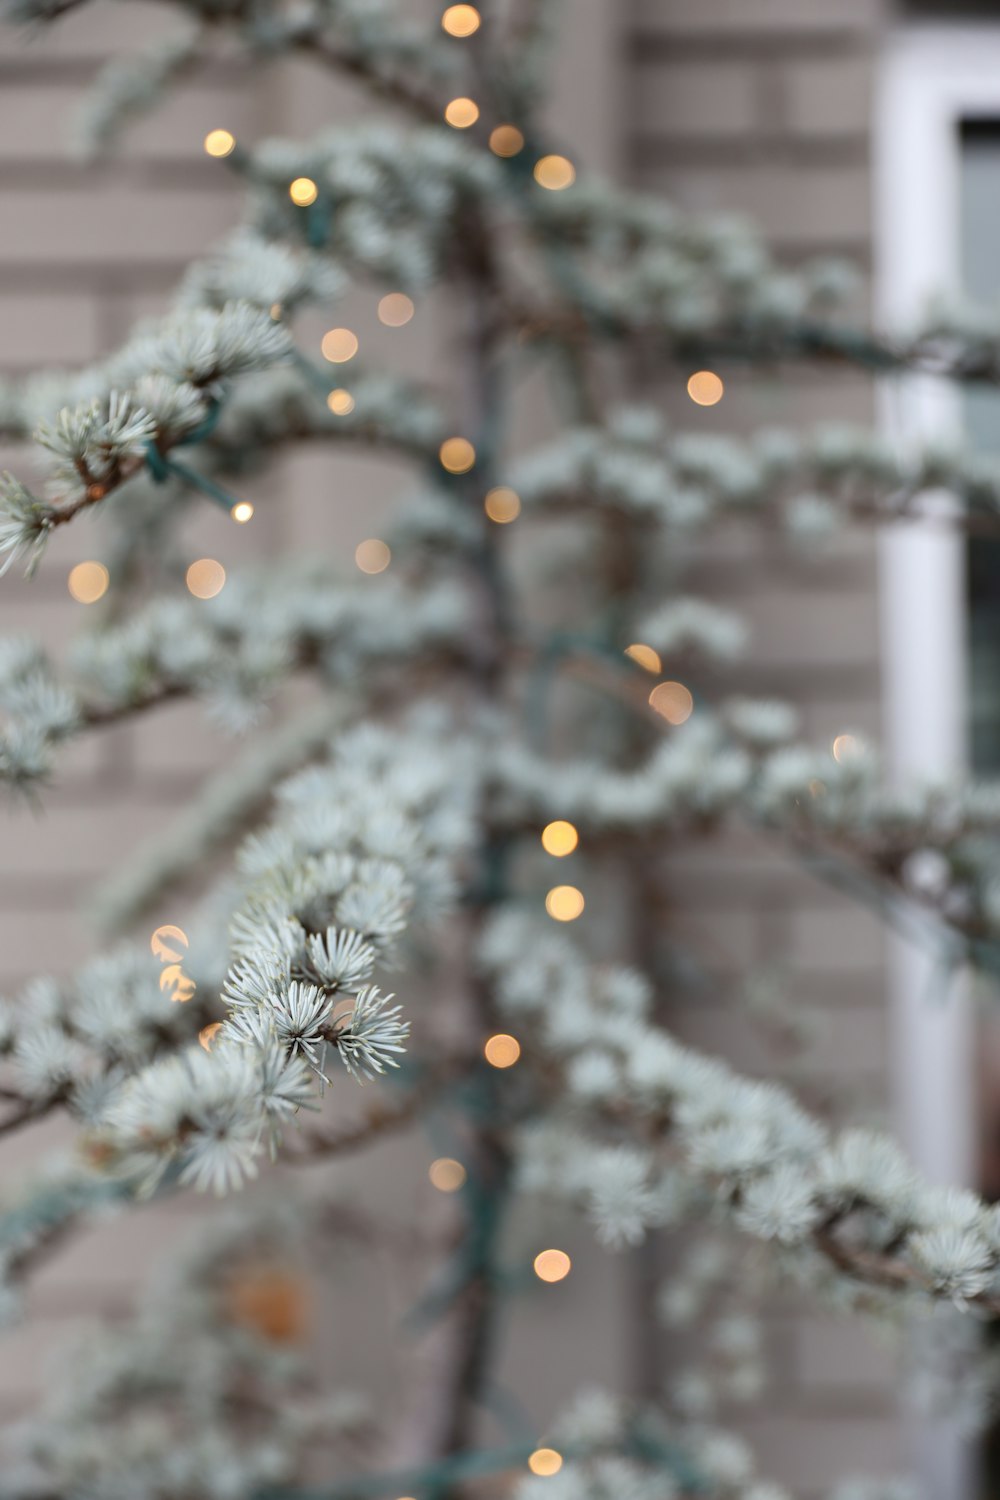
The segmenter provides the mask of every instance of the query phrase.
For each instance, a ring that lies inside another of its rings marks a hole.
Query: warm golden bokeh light
[[[498,524],[506,524],[515,520],[521,512],[521,499],[514,490],[505,486],[499,486],[489,490],[484,500],[484,508],[488,518]]]
[[[464,1184],[467,1178],[467,1171],[457,1159],[442,1157],[432,1162],[428,1169],[428,1177],[434,1188],[443,1193],[452,1193],[458,1191]]]
[[[642,643],[634,643],[626,648],[625,655],[647,671],[655,674],[662,670],[661,658],[654,648]]]
[[[697,404],[704,406],[711,406],[716,404],[721,400],[724,393],[724,384],[720,377],[713,371],[704,370],[693,373],[689,378],[687,384],[687,391],[690,398]]]
[[[537,1476],[547,1477],[557,1474],[562,1467],[563,1463],[562,1455],[556,1450],[549,1448],[539,1448],[532,1453],[527,1461],[530,1471]]]
[[[109,585],[109,572],[102,563],[94,561],[86,561],[77,564],[70,570],[67,581],[68,590],[75,601],[86,604],[97,602],[106,592]]]
[[[293,1344],[303,1342],[311,1322],[311,1299],[308,1286],[300,1272],[280,1266],[264,1264],[258,1267],[241,1267],[225,1289],[227,1309],[230,1320],[277,1344]]]
[[[216,158],[223,158],[231,154],[235,148],[236,142],[234,135],[229,130],[218,128],[208,132],[203,143],[205,152],[210,156]]]
[[[198,1036],[198,1040],[203,1049],[207,1051],[211,1051],[212,1043],[217,1033],[222,1029],[222,1022],[214,1022],[208,1024],[199,1031]]]
[[[552,1248],[540,1252],[535,1258],[533,1264],[535,1273],[543,1282],[554,1283],[563,1280],[569,1273],[571,1269],[571,1260],[568,1254],[561,1250]]]
[[[577,830],[573,824],[564,820],[556,820],[546,825],[541,834],[541,842],[546,852],[555,857],[566,857],[577,848],[579,837]]]
[[[484,1054],[488,1063],[496,1069],[505,1069],[511,1067],[517,1062],[521,1054],[521,1047],[516,1038],[511,1035],[503,1033],[499,1033],[488,1038],[484,1045]]]
[[[395,328],[403,326],[413,318],[415,311],[415,306],[411,298],[405,293],[389,293],[382,297],[378,304],[377,313],[379,319],[385,326]]]
[[[654,687],[649,696],[649,705],[672,725],[682,725],[691,715],[694,705],[693,697],[688,688],[676,681],[665,681]]]
[[[251,520],[254,514],[254,508],[251,502],[244,500],[236,502],[231,508],[230,513],[233,520],[238,524],[245,524]]]
[[[291,183],[288,190],[290,198],[296,206],[305,207],[315,202],[318,196],[318,189],[316,183],[308,177],[299,177]]]
[[[581,915],[585,906],[585,898],[579,889],[571,885],[561,885],[551,889],[545,899],[546,912],[555,920],[565,922],[573,921]]]
[[[462,38],[472,35],[480,28],[481,16],[475,6],[468,4],[452,4],[445,9],[441,21],[442,28],[451,36]]]
[[[358,338],[352,330],[340,327],[327,330],[321,341],[321,352],[330,363],[343,363],[349,361],[356,355],[359,345]]]
[[[478,105],[471,98],[460,96],[450,101],[444,110],[444,118],[449,125],[457,129],[466,129],[472,126],[479,118],[480,113]]]
[[[335,388],[327,395],[327,404],[330,411],[336,415],[348,415],[355,409],[355,400],[349,391],[343,388]]]
[[[173,1003],[186,1003],[192,999],[196,990],[195,982],[187,975],[183,971],[179,963],[165,965],[159,977],[159,987],[161,992],[172,991],[170,998]]]
[[[188,568],[186,574],[186,585],[191,594],[200,599],[210,599],[220,593],[226,581],[225,569],[217,560],[209,558],[195,560]]]
[[[858,742],[854,735],[844,733],[837,736],[832,742],[832,754],[839,764],[855,755],[859,748]]]
[[[467,438],[454,436],[445,440],[441,445],[439,451],[440,462],[447,472],[458,475],[469,472],[475,464],[476,454],[474,446]]]
[[[500,124],[493,129],[489,138],[490,149],[498,156],[504,158],[510,158],[516,156],[524,148],[525,138],[523,134],[516,126],[508,124]]]
[[[189,941],[185,932],[176,925],[164,924],[155,929],[150,938],[151,953],[165,963],[175,963],[180,962],[189,945]]]
[[[550,154],[539,159],[534,168],[534,178],[539,185],[547,190],[558,191],[566,189],[574,183],[576,176],[575,168],[570,160],[562,155]]]
[[[359,543],[355,551],[355,561],[358,568],[366,574],[377,574],[382,572],[388,567],[391,560],[391,551],[387,544],[380,539],[370,538]]]

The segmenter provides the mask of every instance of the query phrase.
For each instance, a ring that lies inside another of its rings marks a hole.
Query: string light
[[[434,1160],[428,1168],[428,1176],[433,1187],[442,1193],[453,1193],[459,1190],[467,1180],[467,1173],[462,1163],[455,1159],[445,1157]]]
[[[355,409],[355,399],[348,390],[341,388],[335,388],[327,395],[327,406],[334,415],[347,415]]]
[[[165,962],[180,962],[189,945],[188,937],[182,929],[172,924],[165,924],[158,927],[150,936],[150,948],[153,955]]]
[[[80,603],[89,604],[96,602],[106,593],[109,585],[109,572],[102,563],[94,561],[86,561],[77,564],[70,570],[67,580],[68,590],[73,599]]]
[[[542,157],[536,162],[533,173],[535,180],[542,188],[552,191],[560,191],[569,187],[575,182],[576,176],[575,168],[570,160],[563,155],[551,154]]]
[[[242,500],[235,503],[230,510],[230,514],[233,520],[238,524],[245,524],[251,520],[254,514],[254,508],[251,502],[246,500]]]
[[[298,177],[290,184],[288,190],[290,198],[295,205],[301,207],[306,207],[315,202],[318,196],[318,187],[312,179],[307,177]]]
[[[488,518],[498,524],[506,524],[515,520],[521,512],[521,500],[517,493],[509,487],[498,486],[488,492],[484,500],[484,508]]]
[[[852,734],[840,734],[832,741],[832,753],[838,763],[843,763],[857,753],[859,748],[857,739]]]
[[[210,558],[202,558],[191,563],[186,572],[186,584],[189,591],[194,597],[207,600],[219,594],[226,583],[225,569],[218,561]]]
[[[540,1252],[534,1259],[533,1266],[535,1273],[540,1280],[549,1283],[556,1283],[566,1278],[571,1270],[571,1260],[568,1254],[561,1250],[552,1248]]]
[[[475,33],[481,25],[481,15],[474,5],[467,4],[453,4],[446,8],[441,19],[442,28],[452,37],[465,38]]]
[[[714,371],[702,370],[691,375],[687,382],[687,391],[690,398],[697,404],[704,406],[712,406],[721,401],[724,391],[723,381]]]
[[[377,574],[383,572],[388,567],[391,560],[391,550],[384,541],[374,538],[370,538],[359,543],[355,551],[355,561],[358,569],[367,574]]]
[[[476,451],[472,443],[464,437],[456,436],[446,439],[441,445],[439,451],[440,462],[447,472],[458,475],[465,474],[473,468],[476,460]]]
[[[348,328],[339,327],[328,330],[323,336],[321,342],[321,351],[325,359],[332,363],[344,363],[352,359],[358,351],[359,343],[357,336]]]
[[[232,154],[236,146],[236,139],[231,132],[223,128],[217,128],[208,132],[204,139],[203,145],[206,153],[213,158],[224,158]]]
[[[198,1036],[198,1041],[205,1051],[210,1052],[213,1040],[217,1034],[222,1028],[222,1022],[214,1022],[208,1024],[199,1031]]]
[[[386,326],[394,328],[404,326],[413,318],[415,311],[415,306],[411,298],[403,293],[389,293],[382,297],[378,304],[377,313],[379,320]]]
[[[520,1043],[511,1034],[499,1033],[488,1038],[484,1045],[484,1054],[488,1063],[496,1069],[505,1069],[511,1067],[519,1060],[521,1053]]]
[[[525,144],[525,138],[522,132],[516,126],[509,124],[501,124],[493,128],[489,137],[489,148],[498,156],[502,158],[511,158],[520,153]]]
[[[460,96],[450,101],[444,110],[444,118],[449,125],[457,129],[466,129],[472,126],[479,118],[480,113],[479,108],[475,101],[465,96]]]
[[[661,658],[654,648],[642,643],[633,643],[626,648],[625,655],[647,671],[656,674],[662,670]]]
[[[564,820],[556,820],[546,825],[541,834],[541,842],[546,852],[555,857],[564,857],[576,850],[579,840],[578,831],[572,823]]]
[[[541,1477],[549,1477],[555,1475],[562,1468],[563,1462],[562,1455],[556,1450],[549,1448],[539,1448],[532,1453],[528,1460],[528,1466],[532,1473]]]
[[[560,922],[568,922],[577,919],[583,912],[585,905],[585,898],[579,889],[571,885],[561,885],[551,889],[545,899],[546,910],[549,916]]]
[[[691,715],[694,705],[693,696],[687,687],[677,681],[666,681],[655,686],[649,696],[649,705],[672,725],[682,725]]]

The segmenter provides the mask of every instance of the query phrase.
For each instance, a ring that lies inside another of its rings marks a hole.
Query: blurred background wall
[[[787,263],[825,251],[851,257],[863,272],[857,312],[866,313],[872,252],[871,170],[874,66],[890,17],[884,0],[567,0],[552,130],[581,165],[615,172],[690,209],[739,212],[755,219]],[[91,6],[33,42],[0,31],[0,367],[5,375],[46,365],[78,365],[117,346],[136,317],[164,306],[187,261],[222,236],[238,215],[238,185],[201,151],[205,131],[221,125],[250,140],[350,116],[356,96],[298,65],[250,82],[238,67],[220,64],[134,130],[117,160],[84,167],[73,156],[72,113],[100,61],[172,24],[153,7]],[[742,1007],[714,998],[737,968],[776,964],[824,1038],[808,1090],[845,1099],[866,1119],[884,1116],[889,1095],[884,952],[878,922],[797,869],[762,841],[743,836],[676,852],[677,875],[656,925],[695,944],[720,986],[678,1009],[678,1031],[752,1069],[763,1061]],[[92,738],[66,755],[43,812],[4,813],[0,833],[0,991],[10,994],[36,972],[68,972],[93,946],[87,898],[122,857],[161,834],[231,747],[195,710],[181,706]],[[719,546],[694,580],[746,614],[753,625],[752,667],[744,688],[797,701],[812,739],[880,732],[877,567],[871,535],[849,534],[819,569],[756,548]],[[776,1382],[748,1424],[763,1467],[810,1497],[848,1468],[884,1472],[906,1465],[905,1444],[892,1393],[891,1359],[855,1324],[784,1299],[767,1324]],[[29,1321],[0,1342],[0,1419],[29,1406],[55,1339],[83,1315],[117,1316],[171,1233],[204,1205],[186,1200],[99,1228],[54,1261],[33,1289]],[[191,552],[234,566],[285,541],[330,547],[348,565],[357,541],[376,534],[399,471],[371,457],[331,459],[293,452],[261,488],[253,525],[235,529],[206,507],[192,513]],[[614,1314],[635,1304],[637,1283],[658,1269],[641,1260],[611,1260],[580,1243],[574,1275],[516,1331],[508,1359],[522,1388],[545,1407],[567,1392],[566,1377],[593,1379],[629,1359]],[[873,421],[872,385],[854,373],[806,371],[787,384],[761,371],[733,376],[718,407],[696,408],[685,395],[686,370],[663,385],[662,405],[685,428],[723,432],[832,419]],[[32,584],[11,575],[0,585],[0,632],[32,631],[60,649],[89,611],[67,592],[68,569],[100,554],[100,533],[83,523],[58,535]],[[427,374],[444,355],[417,319],[396,333],[377,325],[374,294],[344,314],[375,359],[381,351]],[[379,1181],[425,1202],[427,1147],[419,1141]],[[0,1171],[12,1178],[52,1145],[59,1133],[46,1127],[2,1146]],[[353,1356],[365,1363],[360,1331],[341,1313]],[[29,455],[5,451],[3,465],[30,473]],[[391,1332],[372,1369],[392,1366]],[[173,906],[157,922],[183,918]]]

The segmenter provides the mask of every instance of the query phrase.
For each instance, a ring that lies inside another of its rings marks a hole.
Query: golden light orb
[[[327,406],[334,415],[348,415],[355,409],[355,399],[349,391],[343,388],[335,388],[327,395]]]
[[[551,889],[546,896],[545,905],[548,915],[557,921],[566,922],[576,920],[582,913],[585,906],[585,899],[582,892],[577,887],[570,885],[560,885]]]
[[[499,486],[490,490],[484,498],[484,507],[487,517],[497,524],[507,524],[515,520],[521,512],[521,499],[514,490],[505,486]]]
[[[475,101],[465,96],[460,96],[450,101],[445,108],[444,117],[447,123],[455,129],[468,129],[479,119],[480,111]]]
[[[88,604],[96,602],[106,593],[109,585],[109,571],[102,563],[95,561],[85,561],[75,565],[70,571],[67,580],[67,586],[71,597],[79,603]]]
[[[577,848],[579,840],[578,831],[572,823],[564,820],[556,820],[546,825],[541,834],[541,841],[545,851],[555,857],[565,857]]]
[[[488,1063],[496,1069],[505,1069],[511,1067],[519,1060],[521,1053],[520,1043],[511,1034],[499,1033],[488,1038],[484,1045],[484,1055]]]
[[[858,753],[859,747],[858,739],[853,735],[845,733],[836,736],[832,743],[832,753],[838,763],[843,763]]]
[[[172,924],[164,924],[155,929],[150,938],[150,948],[153,955],[165,963],[179,963],[189,945],[188,937],[182,929]]]
[[[295,205],[301,207],[307,207],[314,203],[318,196],[318,186],[310,177],[299,177],[292,181],[288,190],[290,198]]]
[[[406,325],[413,318],[415,311],[415,306],[411,298],[403,293],[396,292],[387,294],[381,298],[378,304],[377,313],[379,319],[385,326],[395,328]]]
[[[541,1251],[534,1259],[533,1266],[536,1275],[543,1281],[549,1283],[556,1283],[566,1278],[571,1270],[571,1259],[567,1253],[558,1249],[552,1248]]]
[[[428,1169],[428,1177],[433,1187],[442,1193],[455,1193],[466,1183],[467,1175],[465,1167],[457,1159],[442,1157],[432,1162]]]
[[[656,674],[662,670],[661,658],[654,648],[642,643],[633,643],[626,648],[625,655],[647,671]]]
[[[381,573],[388,567],[391,560],[391,550],[385,542],[376,538],[370,538],[359,543],[355,551],[355,562],[360,571],[371,575]]]
[[[563,1465],[562,1455],[556,1450],[549,1448],[538,1448],[528,1458],[528,1466],[533,1474],[543,1477],[550,1477],[559,1472]]]
[[[245,524],[251,520],[254,514],[254,506],[250,501],[242,500],[237,502],[231,507],[230,514],[233,520],[238,524]]]
[[[208,1024],[199,1031],[198,1036],[198,1041],[205,1051],[211,1051],[212,1043],[215,1037],[222,1027],[222,1022],[214,1022]]]
[[[493,153],[502,158],[511,158],[520,153],[525,144],[525,138],[520,129],[510,124],[501,124],[494,127],[489,137],[489,146]]]
[[[476,460],[476,451],[474,446],[466,437],[454,436],[445,440],[441,445],[439,451],[440,462],[447,472],[457,475],[465,474],[473,468]]]
[[[704,406],[712,406],[721,401],[724,393],[724,382],[714,371],[703,370],[692,373],[687,382],[687,391],[690,398],[697,404]]]
[[[689,689],[681,683],[674,681],[665,681],[653,688],[648,699],[650,706],[670,723],[674,725],[683,724],[691,715],[694,705],[693,697]]]
[[[202,558],[191,563],[186,572],[186,584],[189,591],[194,597],[205,600],[212,598],[220,593],[226,582],[225,568],[216,559]]]
[[[224,158],[232,154],[236,146],[235,136],[229,131],[223,128],[217,128],[208,132],[204,139],[203,145],[206,153],[213,158]]]
[[[328,330],[323,336],[321,342],[321,351],[325,359],[332,363],[344,363],[352,359],[358,352],[359,342],[355,333],[347,328],[339,327]]]
[[[542,156],[536,163],[533,172],[535,180],[542,188],[552,191],[561,191],[569,187],[575,182],[576,172],[572,162],[564,156],[556,154]]]
[[[465,38],[475,33],[481,25],[481,15],[474,5],[466,4],[453,4],[446,8],[441,19],[441,26],[449,35],[459,38]]]

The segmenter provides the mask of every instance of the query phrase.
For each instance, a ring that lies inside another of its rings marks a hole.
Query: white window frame
[[[932,294],[960,289],[960,125],[973,118],[1000,120],[1000,24],[936,25],[901,29],[887,39],[881,68],[875,146],[876,317],[881,328],[903,331],[917,324]],[[878,539],[886,752],[891,775],[901,781],[946,779],[967,768],[967,616],[964,538],[957,530],[924,522],[888,527]],[[935,1001],[933,957],[894,937],[888,953],[895,1126],[913,1159],[934,1181],[972,1184],[975,1175],[974,1032],[971,1003],[963,985],[943,1004]],[[878,396],[882,427],[903,447],[962,435],[961,395],[952,384],[925,376],[886,381]],[[957,1433],[936,1426],[914,1438],[913,1457],[933,1500],[960,1500],[973,1492],[970,1450]]]

